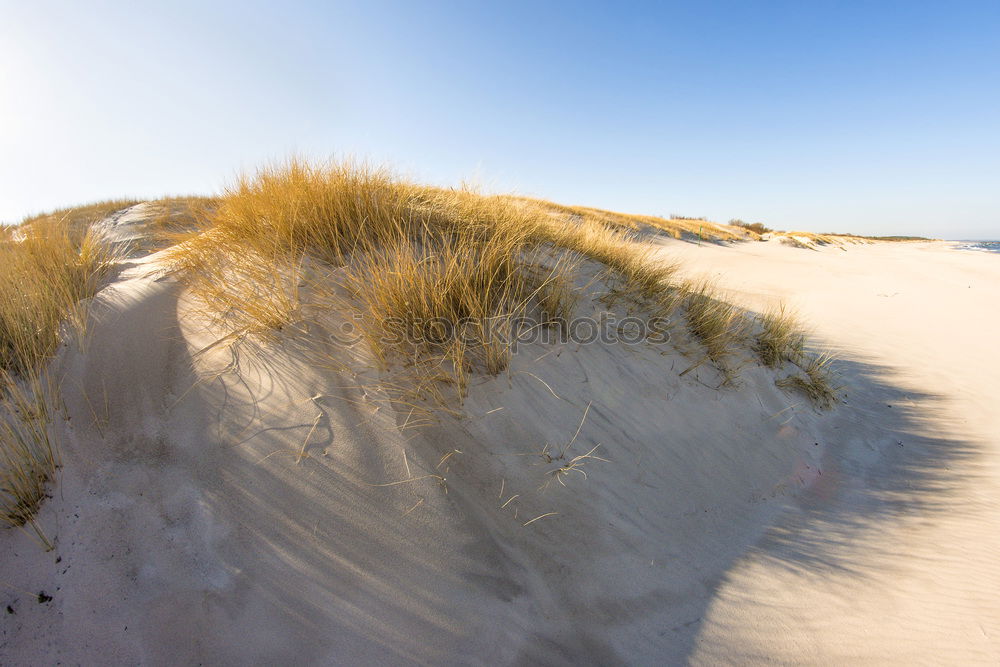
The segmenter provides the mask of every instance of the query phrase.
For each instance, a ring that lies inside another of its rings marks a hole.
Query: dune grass
[[[151,231],[174,244],[167,255],[202,305],[200,311],[225,329],[224,339],[236,342],[252,336],[270,341],[312,333],[323,312],[354,312],[365,347],[383,370],[405,369],[406,376],[385,379],[382,385],[393,400],[412,407],[429,396],[442,407],[451,397],[445,385],[464,397],[471,373],[498,374],[509,366],[518,325],[529,316],[539,326],[563,325],[571,319],[582,293],[577,280],[583,263],[597,263],[597,274],[614,298],[625,298],[652,317],[680,315],[689,332],[729,380],[728,355],[750,343],[765,365],[778,368],[785,360],[799,364],[802,372],[777,381],[780,387],[803,392],[820,405],[831,405],[837,396],[827,356],[803,362],[802,337],[794,320],[783,311],[765,314],[751,343],[748,313],[724,300],[708,282],[679,282],[676,266],[653,257],[637,235],[647,225],[676,235],[726,241],[746,238],[749,232],[701,220],[633,216],[516,197],[417,185],[396,177],[387,170],[349,162],[312,164],[294,159],[243,177],[218,198],[176,197],[154,201]],[[52,546],[33,519],[59,461],[49,433],[52,394],[43,368],[62,342],[86,326],[85,300],[99,289],[116,257],[91,226],[96,221],[137,202],[122,199],[52,212],[0,231],[0,280],[10,287],[0,294],[0,518],[13,526],[28,526],[43,545]],[[593,449],[552,474],[559,480],[593,458]]]
[[[0,283],[6,286],[0,294],[0,369],[22,376],[35,369],[52,354],[60,341],[62,324],[67,320],[77,331],[84,326],[84,316],[78,302],[94,294],[110,266],[112,259],[106,246],[92,229],[75,229],[74,222],[44,219],[4,231],[6,238],[0,240]]]
[[[224,338],[236,343],[250,336],[274,340],[276,336],[308,334],[326,312],[353,312],[365,347],[382,370],[403,368],[412,374],[403,384],[424,388],[451,383],[463,397],[471,373],[498,374],[508,367],[518,324],[529,316],[542,327],[570,320],[581,294],[577,281],[581,262],[599,265],[597,275],[609,289],[606,304],[622,298],[649,317],[670,318],[677,314],[706,356],[731,380],[734,373],[727,357],[737,349],[755,348],[766,366],[792,354],[801,339],[793,320],[776,314],[763,317],[761,333],[752,338],[749,313],[725,300],[709,283],[677,280],[677,266],[654,257],[633,231],[646,219],[517,197],[486,195],[465,188],[445,189],[418,185],[398,178],[387,170],[349,162],[315,164],[293,159],[242,177],[207,208],[202,224],[169,252],[171,260],[202,304],[201,312],[222,327]]]
[[[668,218],[649,215],[629,214],[582,206],[568,206],[545,200],[525,197],[510,197],[537,207],[553,215],[557,215],[578,222],[609,226],[621,230],[639,231],[645,228],[651,228],[665,232],[678,239],[699,239],[722,242],[743,240],[753,237],[740,227],[712,222],[702,217],[694,218],[673,214]]]
[[[39,541],[46,550],[51,550],[52,544],[34,518],[40,504],[44,498],[46,484],[53,476],[58,463],[57,454],[49,433],[49,397],[43,374],[32,374],[28,380],[11,377],[7,372],[0,372],[0,521],[11,527],[28,527],[30,535]]]
[[[47,547],[51,546],[32,518],[44,491],[44,485],[54,474],[56,459],[48,431],[50,393],[47,389],[45,365],[63,340],[82,333],[86,323],[86,308],[81,302],[97,292],[115,257],[87,222],[122,204],[115,202],[36,217],[17,227],[4,229],[0,245],[0,283],[6,287],[0,292],[0,519],[11,525],[20,526],[30,522],[36,535]]]
[[[463,383],[463,370],[473,364],[494,375],[506,367],[513,318],[525,311],[532,287],[529,277],[515,254],[500,244],[462,246],[463,240],[440,239],[429,254],[425,249],[430,242],[419,244],[402,243],[367,253],[347,270],[347,283],[354,297],[362,304],[361,326],[370,347],[383,363],[393,354],[426,356],[439,355],[450,362],[456,379]]]
[[[485,196],[469,191],[422,187],[397,179],[385,170],[352,163],[313,165],[294,160],[244,178],[223,194],[210,218],[210,229],[176,247],[171,256],[204,304],[240,338],[295,326],[304,319],[301,291],[310,293],[310,307],[352,307],[358,311],[361,331],[376,358],[385,365],[394,359],[435,358],[434,373],[445,375],[462,387],[473,366],[493,374],[504,369],[509,358],[513,323],[530,311],[547,321],[567,318],[573,303],[565,285],[574,262],[557,252],[551,227],[536,210],[512,204],[506,198]],[[319,284],[308,275],[320,275],[341,289]]]
[[[107,200],[60,209],[27,217],[20,223],[19,228],[30,227],[37,224],[44,225],[54,225],[64,228],[69,232],[75,234],[83,233],[94,223],[99,221],[116,212],[142,202],[135,199],[123,198],[121,199]]]
[[[790,231],[773,234],[773,237],[778,239],[784,244],[803,249],[815,250],[817,246],[838,246],[842,248],[846,245],[857,244],[869,244],[873,241],[867,238],[846,234],[822,234],[810,232]]]
[[[722,364],[726,356],[743,342],[746,336],[749,322],[744,310],[722,299],[716,292],[711,283],[704,281],[688,284],[684,287],[685,297],[685,317],[690,330],[700,341],[704,347],[709,358],[718,364]]]
[[[292,160],[242,178],[221,196],[208,217],[207,229],[175,247],[170,256],[204,305],[206,313],[229,330],[232,339],[301,330],[309,318],[305,311],[325,307],[353,308],[358,314],[361,331],[376,359],[384,365],[399,359],[464,387],[471,369],[495,374],[507,368],[516,324],[528,315],[543,326],[570,320],[579,295],[573,283],[578,263],[590,259],[604,265],[617,292],[626,294],[663,315],[677,304],[671,288],[676,267],[654,260],[625,231],[605,223],[578,224],[554,218],[546,208],[513,197],[484,195],[468,189],[445,189],[415,185],[395,177],[386,170],[353,163],[313,164]]]
[[[167,197],[147,202],[156,214],[150,222],[150,228],[155,240],[173,244],[184,237],[184,235],[203,228],[207,225],[210,213],[217,204],[217,200],[212,197],[191,195]]]
[[[796,316],[781,305],[780,307],[764,312],[759,318],[760,330],[756,335],[754,348],[764,365],[771,368],[779,368],[784,361],[794,361],[800,357],[803,351],[804,341],[804,336]]]
[[[582,206],[569,206],[545,200],[511,195],[511,199],[543,210],[550,215],[575,222],[608,226],[619,231],[634,232],[652,229],[664,232],[677,239],[717,242],[758,241],[767,235],[791,246],[808,249],[830,245],[839,246],[870,243],[875,240],[921,240],[916,237],[868,237],[845,233],[821,233],[774,230],[759,222],[749,223],[739,219],[732,219],[726,224],[718,223],[702,217],[692,217],[673,213],[668,217],[623,213]]]
[[[776,385],[783,389],[797,391],[807,396],[817,407],[827,409],[832,407],[837,399],[837,395],[841,388],[836,382],[836,374],[833,369],[832,365],[834,358],[830,353],[823,353],[809,359],[800,360],[797,364],[802,372],[785,377],[776,381]]]
[[[667,262],[657,262],[651,258],[652,249],[636,246],[634,237],[604,223],[580,224],[550,224],[547,234],[555,245],[568,249],[604,265],[618,282],[618,288],[642,299],[653,300],[660,296],[672,282],[677,266]]]
[[[782,305],[758,315],[759,329],[754,337],[753,347],[764,366],[778,370],[788,362],[797,366],[800,372],[776,380],[776,384],[783,389],[804,393],[818,408],[830,408],[834,403],[840,388],[836,383],[836,374],[833,368],[834,356],[828,352],[812,356],[808,355],[805,348],[805,335],[797,316]]]

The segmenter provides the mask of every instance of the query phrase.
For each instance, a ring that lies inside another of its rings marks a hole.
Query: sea
[[[956,249],[975,251],[1000,253],[1000,241],[996,240],[984,241],[970,241],[959,241],[960,245]]]

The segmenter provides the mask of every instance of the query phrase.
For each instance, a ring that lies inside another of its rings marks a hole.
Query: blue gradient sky
[[[1000,238],[1000,2],[826,2],[593,4],[584,2],[400,3],[124,2],[0,2],[0,220],[15,221],[30,212],[109,197],[215,192],[239,171],[293,152],[307,156],[354,155],[388,162],[405,175],[443,186],[470,179],[489,188],[626,211],[758,220],[777,228],[963,238]]]

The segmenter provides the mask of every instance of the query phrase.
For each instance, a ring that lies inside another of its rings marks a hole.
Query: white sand
[[[646,346],[536,345],[521,348],[508,375],[475,381],[463,417],[421,427],[367,384],[374,372],[321,369],[310,349],[290,340],[280,347],[207,350],[213,338],[193,319],[178,284],[158,272],[155,258],[135,263],[93,306],[98,320],[85,350],[67,349],[58,361],[68,420],[58,423],[65,466],[38,520],[59,542],[49,555],[16,530],[0,532],[0,608],[9,604],[0,635],[0,663],[295,664],[393,663],[538,664],[788,661],[996,661],[1000,653],[997,429],[989,382],[1000,377],[991,349],[1000,258],[928,245],[882,245],[815,252],[761,243],[722,248],[670,242],[667,249],[699,270],[724,270],[724,281],[752,306],[785,295],[844,356],[850,403],[821,414],[775,387],[770,370],[747,368],[739,390],[715,390],[719,378],[707,365],[679,378],[692,359]],[[559,450],[570,441],[591,405],[566,459],[600,447],[582,469],[540,488],[560,465],[532,452]],[[55,599],[42,605],[32,595],[43,590]]]
[[[695,662],[739,661],[919,663],[997,663],[1000,658],[1000,421],[996,395],[1000,364],[996,349],[1000,287],[1000,256],[952,250],[947,243],[878,244],[815,252],[789,249],[768,242],[729,248],[669,244],[669,251],[693,270],[714,274],[748,304],[762,308],[780,298],[796,308],[819,336],[849,363],[850,404],[824,434],[831,446],[824,455],[824,481],[792,502],[761,541],[729,567],[706,612],[693,657]]]

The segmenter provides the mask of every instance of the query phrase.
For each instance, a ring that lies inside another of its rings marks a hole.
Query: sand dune
[[[800,310],[821,341],[837,349],[848,390],[846,402],[824,412],[774,386],[774,372],[754,365],[742,370],[739,388],[718,389],[718,374],[706,365],[681,376],[693,361],[670,347],[562,343],[522,345],[505,374],[475,379],[460,415],[416,415],[383,392],[362,355],[343,368],[325,367],[293,336],[268,344],[223,347],[156,254],[133,260],[91,306],[95,322],[85,347],[64,349],[54,365],[66,407],[58,428],[64,464],[54,493],[38,517],[59,542],[49,555],[16,530],[0,535],[0,580],[11,612],[4,619],[0,661],[7,664],[67,662],[98,663],[675,664],[762,661],[807,662],[994,662],[1000,654],[997,430],[990,383],[1000,375],[990,349],[1000,268],[996,257],[959,253],[942,244],[880,244],[814,252],[765,242],[713,247],[663,240],[663,255],[682,259],[687,271],[714,273],[734,297],[757,309],[782,298]],[[133,225],[141,209],[114,222]],[[590,451],[574,470],[559,469]]]

